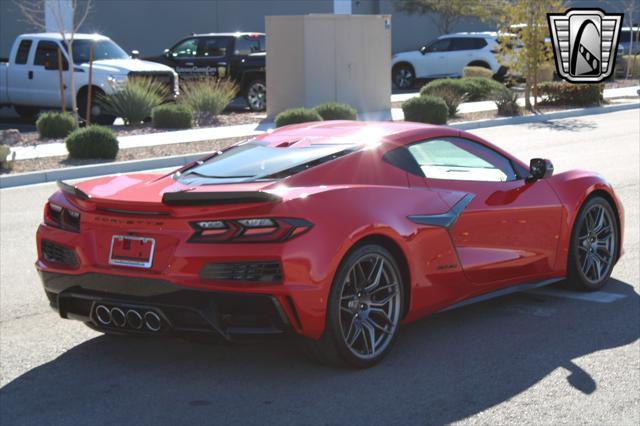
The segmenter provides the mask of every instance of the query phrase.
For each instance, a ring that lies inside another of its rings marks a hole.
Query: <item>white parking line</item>
[[[542,288],[526,292],[526,293],[544,296],[549,296],[553,297],[574,299],[579,300],[600,303],[611,303],[626,297],[626,295],[597,291],[599,292],[585,293],[549,288]]]

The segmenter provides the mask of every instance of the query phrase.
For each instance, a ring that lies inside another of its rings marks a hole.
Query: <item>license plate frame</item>
[[[111,242],[109,256],[109,263],[110,265],[134,267],[147,269],[152,267],[155,248],[155,239],[148,237],[142,237],[126,235],[113,235]],[[142,244],[150,243],[149,253],[146,259],[140,258],[122,258],[126,256],[117,256],[114,259],[114,247],[118,241],[128,241],[142,242]]]

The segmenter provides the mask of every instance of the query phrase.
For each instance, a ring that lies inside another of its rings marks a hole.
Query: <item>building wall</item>
[[[127,51],[137,49],[144,55],[154,55],[169,47],[177,40],[195,32],[246,31],[264,31],[264,17],[268,15],[302,15],[312,13],[333,13],[334,0],[98,0],[94,0],[92,12],[80,31],[102,33],[111,37]],[[392,52],[416,49],[439,35],[433,20],[438,15],[410,16],[394,11],[393,0],[352,0],[352,14],[392,14]],[[14,38],[24,32],[38,30],[29,26],[12,0],[0,0],[0,57],[7,57]],[[599,7],[612,12],[622,12],[628,0],[572,0],[568,2],[569,7]],[[463,19],[454,27],[454,31],[479,31],[495,29],[492,24],[472,19]],[[638,7],[632,21],[640,22],[640,7]],[[631,20],[626,15],[624,25],[629,25]]]

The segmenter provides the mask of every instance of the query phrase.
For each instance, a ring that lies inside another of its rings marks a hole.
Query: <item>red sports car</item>
[[[73,186],[62,182],[45,207],[44,222],[37,231],[38,269],[51,305],[64,318],[80,319],[92,328],[111,334],[213,333],[229,340],[244,334],[274,334],[291,332],[303,336],[320,360],[360,367],[372,366],[390,352],[400,325],[433,313],[508,292],[533,288],[565,279],[578,290],[598,290],[605,284],[622,251],[623,209],[610,185],[596,173],[572,171],[554,175],[550,161],[535,158],[528,167],[511,155],[472,134],[450,128],[411,123],[330,121],[285,127],[221,150],[168,174],[131,174],[97,178]]]

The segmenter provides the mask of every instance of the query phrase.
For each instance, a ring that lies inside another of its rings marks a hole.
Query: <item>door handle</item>
[[[31,80],[33,79],[33,71],[31,70],[29,71],[28,72],[28,79]]]

